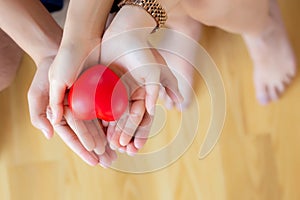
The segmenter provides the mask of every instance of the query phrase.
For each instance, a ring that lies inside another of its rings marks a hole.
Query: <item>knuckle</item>
[[[130,114],[130,118],[134,120],[139,119],[141,119],[144,115],[144,113],[142,112],[136,111],[132,111]]]

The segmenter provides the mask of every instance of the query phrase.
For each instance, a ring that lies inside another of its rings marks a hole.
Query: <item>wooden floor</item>
[[[251,62],[244,45],[240,37],[212,28],[207,28],[204,33],[203,44],[213,58],[220,70],[224,80],[227,97],[227,113],[225,125],[220,140],[211,154],[203,160],[198,159],[199,148],[209,123],[210,109],[209,96],[202,80],[198,78],[197,101],[200,107],[201,121],[197,137],[191,146],[179,160],[170,166],[155,172],[136,175],[98,167],[89,167],[73,154],[61,141],[57,136],[51,141],[44,139],[41,133],[32,127],[29,120],[26,93],[34,72],[34,66],[28,58],[24,58],[23,64],[13,85],[8,89],[0,93],[0,200],[48,200],[117,199],[136,200],[134,199],[189,200],[200,199],[215,200],[300,200],[300,194],[299,188],[300,178],[300,78],[299,74],[280,101],[264,107],[259,106],[255,99],[251,75]],[[300,61],[300,28],[299,24],[300,16],[299,12],[300,4],[299,0],[280,0],[286,25],[298,59]],[[175,111],[166,114],[166,123],[162,133],[170,133],[176,131],[174,124],[180,123],[178,115]],[[164,134],[152,138],[147,145],[146,149],[156,148],[168,142],[171,136]]]

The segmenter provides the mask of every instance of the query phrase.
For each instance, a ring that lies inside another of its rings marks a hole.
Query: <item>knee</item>
[[[2,91],[10,86],[14,80],[15,76],[15,74],[2,73],[4,72],[0,70],[0,91]]]
[[[183,4],[184,9],[188,12],[191,17],[204,24],[210,26],[214,26],[224,19],[226,19],[228,15],[231,11],[232,9],[230,5],[231,4],[226,1],[222,1],[204,0],[185,0]]]
[[[187,12],[195,19],[206,25],[219,27],[228,31],[236,33],[253,32],[257,32],[263,29],[267,25],[269,18],[269,0],[243,0],[239,1],[229,0],[185,0],[184,3],[184,7]]]
[[[2,59],[1,61],[1,55],[0,57],[0,91],[4,90],[5,89],[11,85],[15,78],[17,73],[17,71],[20,65],[21,57],[19,57],[19,56],[14,59],[10,60],[11,59]]]

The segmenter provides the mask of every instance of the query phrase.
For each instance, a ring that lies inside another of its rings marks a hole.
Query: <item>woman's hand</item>
[[[99,163],[104,167],[108,167],[112,161],[116,159],[116,154],[111,149],[107,147],[107,142],[104,128],[98,120],[86,121],[82,121],[74,118],[72,112],[71,112],[66,100],[64,102],[64,116],[60,123],[53,125],[54,129],[66,144],[71,149],[82,159],[87,163],[91,165],[95,165]],[[49,93],[48,70],[54,58],[47,58],[37,69],[35,76],[28,93],[28,100],[32,123],[44,132],[45,136],[50,139],[53,135],[53,130],[52,125],[49,121],[52,117],[51,109],[47,109],[49,97]]]

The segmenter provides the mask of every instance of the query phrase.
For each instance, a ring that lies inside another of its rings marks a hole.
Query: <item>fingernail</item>
[[[135,148],[140,149],[144,146],[139,143],[135,142],[134,144]]]
[[[116,147],[114,145],[110,144],[110,148],[113,150],[116,150]]]
[[[42,129],[43,135],[48,139],[50,139],[50,135],[48,131],[44,129]]]
[[[127,151],[127,154],[132,157],[136,155],[136,153],[131,152]]]
[[[118,151],[123,154],[124,153],[125,153],[124,149],[120,148],[119,147]]]
[[[109,168],[100,162],[99,165],[105,169]]]
[[[96,160],[99,162],[99,160],[98,156],[93,153],[89,154]]]
[[[154,116],[155,114],[155,106],[153,106],[153,107],[149,109],[149,115]]]
[[[94,150],[97,155],[101,155],[105,152],[105,148],[101,149],[97,148]]]
[[[127,145],[125,140],[121,138],[120,141],[119,141],[121,146],[126,146]]]

